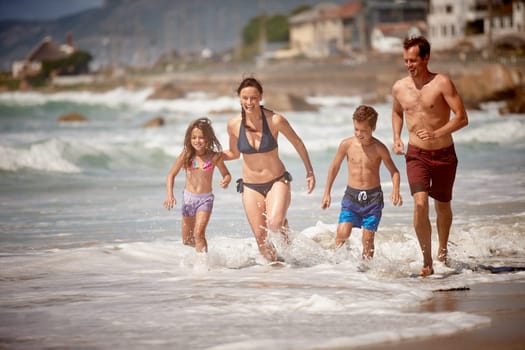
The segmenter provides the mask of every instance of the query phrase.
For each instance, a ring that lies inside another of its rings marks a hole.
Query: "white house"
[[[489,17],[490,12],[486,0],[431,0],[428,17],[428,37],[433,49],[440,50],[452,49],[461,45],[468,45],[473,48],[480,49],[486,46],[489,28],[494,39],[516,33],[525,33],[525,11],[524,0],[492,1],[492,21]]]
[[[290,31],[290,45],[291,49],[302,53],[308,57],[324,57],[330,55],[330,51],[336,50],[343,46],[343,24],[339,14],[339,5],[331,3],[320,3],[311,9],[300,13],[294,16],[289,19]]]

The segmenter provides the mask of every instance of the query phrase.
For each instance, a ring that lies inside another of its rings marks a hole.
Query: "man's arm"
[[[442,93],[442,96],[452,112],[454,113],[454,117],[441,127],[433,131],[424,129],[417,131],[417,136],[423,140],[428,139],[430,140],[450,135],[454,132],[468,125],[468,118],[462,98],[458,93],[452,81],[446,75],[440,75],[439,87]]]
[[[392,184],[393,185],[391,197],[391,201],[393,205],[397,206],[397,205],[401,206],[403,202],[400,192],[400,173],[394,163],[385,145],[381,145],[380,154],[382,160],[389,172],[390,172]]]
[[[401,138],[401,133],[403,126],[403,118],[404,112],[402,107],[396,96],[396,83],[392,89],[393,100],[392,113],[393,144],[393,152],[396,154],[404,154],[404,144]]]

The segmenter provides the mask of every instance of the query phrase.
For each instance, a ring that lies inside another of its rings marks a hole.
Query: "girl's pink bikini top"
[[[210,171],[214,169],[214,165],[210,158],[204,161],[200,167],[199,165],[195,158],[193,159],[192,160],[192,167],[189,169],[194,170],[202,169],[204,171]]]

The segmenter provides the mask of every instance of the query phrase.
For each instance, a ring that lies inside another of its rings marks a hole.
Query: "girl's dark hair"
[[[406,50],[414,46],[418,46],[419,48],[419,55],[421,58],[425,58],[425,56],[429,55],[431,47],[430,44],[426,38],[422,36],[418,36],[414,37],[408,37],[404,39],[403,46],[405,50]]]
[[[206,153],[212,156],[218,153],[222,152],[222,147],[214,132],[210,118],[203,117],[195,120],[189,124],[185,134],[184,143],[184,163],[186,167],[192,167],[192,161],[195,156],[195,151],[191,144],[191,135],[192,131],[196,128],[202,131],[204,135],[206,142],[205,149],[206,147]]]
[[[239,97],[241,92],[244,88],[249,87],[253,87],[257,89],[262,96],[263,92],[263,89],[261,83],[256,79],[252,77],[247,77],[249,78],[244,78],[240,84],[237,89],[237,93]],[[246,125],[246,117],[244,109],[241,105],[241,111],[242,123],[247,129],[252,130],[252,128]],[[261,111],[263,109],[262,105],[261,107]],[[263,113],[263,118],[264,116],[264,111]]]

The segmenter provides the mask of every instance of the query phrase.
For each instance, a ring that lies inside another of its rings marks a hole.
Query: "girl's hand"
[[[173,208],[174,205],[176,205],[176,200],[174,196],[169,196],[164,202],[164,207],[169,210]]]
[[[225,187],[226,189],[231,181],[231,176],[230,174],[226,174],[228,175],[224,176],[220,182],[220,186],[225,189]]]

